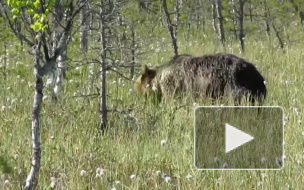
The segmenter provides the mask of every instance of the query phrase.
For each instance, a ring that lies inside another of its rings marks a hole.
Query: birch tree
[[[33,59],[34,64],[35,90],[32,111],[32,123],[31,127],[32,131],[32,156],[31,169],[26,179],[24,187],[26,189],[36,189],[38,182],[41,158],[40,121],[40,111],[42,106],[43,90],[44,86],[43,81],[43,77],[52,73],[56,70],[56,60],[58,56],[63,54],[67,47],[73,26],[73,21],[75,17],[79,12],[83,6],[83,3],[70,1],[61,2],[65,12],[65,22],[58,24],[61,26],[61,30],[58,36],[58,42],[55,47],[52,48],[53,40],[51,37],[54,31],[54,27],[50,22],[54,16],[55,2],[54,0],[46,1],[42,1],[38,0],[34,1],[12,0],[8,1],[0,0],[0,12],[11,31],[19,40],[27,44],[32,50],[30,53]]]
[[[244,53],[245,49],[244,38],[245,38],[244,25],[244,10],[245,0],[239,0],[239,4],[238,17],[239,31],[239,35],[240,47],[241,53]]]
[[[238,36],[237,38],[237,28],[236,30],[237,26],[237,18],[236,13],[235,2],[234,0],[230,0],[229,2],[230,6],[230,12],[232,20],[233,30],[234,35],[236,40],[237,40]]]
[[[222,4],[221,0],[215,0],[216,10],[216,12],[218,20],[218,28],[219,34],[218,32],[218,37],[221,42],[223,46],[224,48],[225,46],[225,41],[226,43],[225,34],[223,21],[224,19],[223,20],[222,9]]]
[[[219,36],[218,35],[217,21],[216,17],[217,19],[216,12],[216,3],[215,1],[217,0],[212,0],[212,24],[215,35]]]

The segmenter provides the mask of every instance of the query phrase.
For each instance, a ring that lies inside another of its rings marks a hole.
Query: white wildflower
[[[97,156],[93,153],[90,153],[89,156],[92,160],[93,159]],[[98,169],[98,168],[97,167],[97,169]],[[97,171],[97,170],[96,169],[96,171]]]
[[[104,169],[101,168],[97,168],[96,171],[96,176],[95,177],[97,178],[101,178],[104,174]]]
[[[158,90],[157,89],[156,85],[154,84],[153,83],[152,90],[154,91]]]
[[[6,106],[2,106],[1,109],[3,112],[5,110]]]
[[[51,188],[55,188],[56,187],[56,183],[57,181],[55,177],[51,177],[51,182],[50,186]]]
[[[13,104],[18,100],[15,98],[11,100],[11,104]]]
[[[85,170],[81,170],[80,175],[84,177],[88,175],[86,171]]]
[[[28,82],[28,87],[30,88],[34,85],[32,83]]]
[[[121,183],[118,179],[117,181],[116,179],[115,184],[117,186],[121,185]]]
[[[9,180],[5,180],[4,182],[4,186],[9,186],[10,185],[10,181]]]
[[[130,177],[131,181],[132,180],[136,179],[136,175],[134,174],[133,173]]]
[[[299,111],[298,108],[294,107],[289,108],[294,112],[295,115],[299,115]]]
[[[166,140],[161,140],[161,146],[166,146],[168,144]]]
[[[170,176],[167,176],[163,179],[168,183],[170,183],[172,180]]]
[[[187,180],[190,180],[194,177],[190,174],[188,174],[186,177]]]
[[[19,156],[20,155],[16,154],[14,156],[14,160],[17,160]]]

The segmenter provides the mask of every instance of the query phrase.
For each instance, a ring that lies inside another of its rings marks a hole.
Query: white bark
[[[87,53],[88,49],[88,43],[89,25],[90,21],[89,12],[88,5],[89,7],[89,1],[83,0],[82,1],[83,3],[87,3],[86,4],[81,11],[80,16],[81,27],[80,34],[80,38],[81,44],[80,42],[82,52],[85,53]]]
[[[216,13],[216,2],[215,1],[217,0],[212,0],[212,19],[213,23],[212,21],[213,25],[214,32],[217,36],[218,34],[218,30],[217,26],[216,22],[217,24]]]
[[[237,14],[235,10],[235,5],[234,0],[230,0],[231,11],[230,11],[232,15],[233,32],[234,32],[235,39],[237,39],[237,31],[236,27],[237,23],[237,17],[236,13]]]
[[[225,47],[225,34],[223,21],[222,10],[222,4],[221,0],[215,0],[216,2],[216,9],[218,21],[218,31],[219,29],[218,37],[220,40],[223,46]]]
[[[40,50],[36,50],[35,61],[34,73],[36,78],[35,92],[34,97],[33,109],[32,114],[32,147],[33,151],[32,156],[32,163],[30,172],[27,177],[25,187],[25,189],[36,189],[37,183],[38,185],[38,180],[40,167],[41,153],[41,149],[40,144],[41,146],[40,137],[40,113],[42,102],[43,92],[42,94],[43,87],[43,83],[42,76],[39,75],[39,70],[41,67],[39,64],[38,51]]]
[[[244,18],[244,8],[245,0],[239,0],[239,13],[238,17],[239,21],[238,19],[239,29],[239,33],[240,49],[243,54],[245,50],[244,37],[245,39],[244,26],[243,20]]]
[[[53,103],[57,103],[58,99],[59,95],[60,96],[63,86],[65,76],[66,68],[66,51],[63,52],[63,53],[58,56],[57,71],[56,79],[55,84],[53,91],[52,99]]]
[[[100,86],[101,84],[100,93],[100,100],[101,104],[100,111],[100,128],[103,132],[106,129],[107,125],[107,108],[106,89],[106,67],[107,69],[106,57],[107,43],[106,34],[105,18],[101,15],[103,15],[105,11],[103,10],[104,8],[105,7],[101,6],[100,11],[101,18],[100,19],[100,46],[101,44],[100,59],[101,64],[100,71],[100,77],[101,81]]]

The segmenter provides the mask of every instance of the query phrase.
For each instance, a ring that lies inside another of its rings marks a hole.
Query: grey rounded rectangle
[[[282,107],[278,106],[198,106],[194,108],[194,165],[196,169],[201,170],[281,170],[284,166],[284,110]],[[228,121],[239,129],[254,135],[256,138],[243,146],[234,150],[227,154],[223,153],[225,146],[225,134],[225,125]],[[200,118],[205,118],[200,120],[198,125],[197,116],[198,111],[200,114]],[[217,152],[219,156],[215,156]],[[255,127],[254,125],[260,125]]]

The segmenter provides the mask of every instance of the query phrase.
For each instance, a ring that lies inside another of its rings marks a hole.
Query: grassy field
[[[109,114],[109,130],[103,137],[99,132],[98,127],[99,117],[98,113],[99,105],[99,99],[91,97],[87,98],[73,96],[82,93],[86,93],[89,85],[88,74],[86,67],[81,67],[68,71],[63,95],[58,105],[53,105],[50,100],[46,98],[43,105],[41,127],[42,156],[41,169],[39,181],[39,189],[51,189],[54,184],[54,189],[109,189],[113,188],[120,189],[272,189],[302,189],[304,185],[303,126],[303,115],[302,111],[304,100],[302,93],[304,77],[304,57],[303,42],[287,48],[285,55],[280,49],[275,49],[265,41],[246,40],[247,52],[241,56],[256,64],[259,69],[266,79],[268,91],[266,106],[282,106],[285,111],[285,167],[279,171],[199,171],[194,168],[193,158],[194,154],[194,139],[193,108],[198,105],[210,105],[210,101],[206,100],[195,101],[190,98],[186,98],[181,101],[173,101],[167,104],[155,105],[133,92],[133,82],[125,80],[114,74],[109,74],[108,81],[109,109],[115,108],[121,110],[128,108],[135,108],[128,114],[113,113]],[[12,173],[0,175],[0,189],[19,189],[21,182],[25,179],[30,168],[31,152],[31,113],[33,98],[33,89],[32,61],[26,52],[21,52],[11,57],[7,69],[7,79],[1,74],[0,93],[0,155],[4,155],[12,169]],[[198,55],[222,51],[216,44],[206,38],[198,38],[180,42],[180,53],[190,53]],[[157,65],[166,60],[172,55],[170,44],[160,48],[160,53],[151,53],[146,58],[141,58],[142,64],[148,64]],[[239,55],[237,43],[227,47],[226,52],[233,53]],[[45,90],[45,95],[49,95],[49,91]]]

